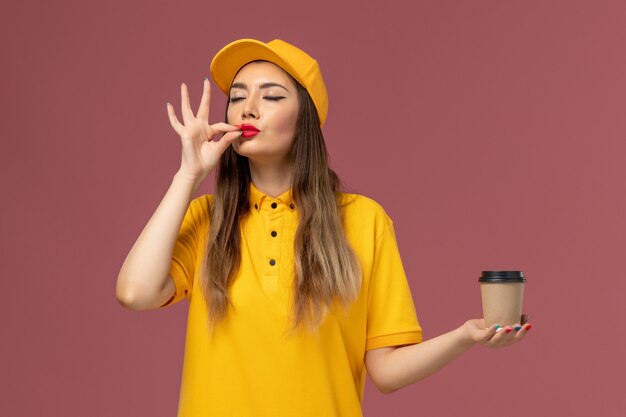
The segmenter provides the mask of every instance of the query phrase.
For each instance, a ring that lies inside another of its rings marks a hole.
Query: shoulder
[[[196,207],[209,208],[212,203],[213,203],[215,196],[214,194],[203,194],[191,200],[190,205]]]
[[[363,194],[345,193],[341,193],[341,203],[342,209],[348,211],[352,214],[357,213],[378,217],[389,218],[388,214],[384,208],[379,202],[372,198]]]
[[[211,194],[203,194],[191,200],[189,207],[195,210],[208,210],[211,206],[214,200],[215,195]]]
[[[213,203],[214,198],[214,194],[205,194],[191,200],[185,216],[185,221],[192,221],[197,225],[208,224],[210,216],[210,209]]]
[[[347,228],[372,229],[372,232],[377,236],[387,227],[394,223],[384,208],[379,202],[372,198],[363,194],[341,193],[341,207],[344,218],[344,223]]]

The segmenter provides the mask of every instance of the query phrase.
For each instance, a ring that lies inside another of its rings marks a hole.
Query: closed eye
[[[285,98],[286,97],[280,96],[268,96],[263,98],[274,101],[278,101]],[[245,98],[241,97],[233,97],[235,98],[230,98],[229,101],[231,103],[239,101]]]

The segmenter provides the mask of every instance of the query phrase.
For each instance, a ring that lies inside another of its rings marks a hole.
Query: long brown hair
[[[361,269],[359,261],[345,237],[341,208],[341,180],[328,164],[328,154],[316,109],[306,89],[288,74],[297,88],[299,107],[295,137],[289,156],[294,168],[291,186],[299,217],[294,243],[295,275],[293,294],[293,321],[288,333],[292,333],[305,324],[308,330],[313,330],[323,322],[332,303],[338,298],[344,307],[348,307],[358,296],[361,286]],[[210,209],[210,229],[200,279],[201,291],[207,301],[209,328],[225,317],[229,306],[232,302],[228,291],[236,276],[241,262],[240,223],[250,214],[249,189],[251,179],[248,158],[237,153],[230,145],[222,155],[216,168],[216,191],[214,201]],[[228,123],[227,106],[225,121]]]

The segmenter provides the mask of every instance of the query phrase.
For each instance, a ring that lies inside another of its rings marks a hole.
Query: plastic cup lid
[[[495,282],[507,283],[526,282],[526,278],[524,276],[523,271],[482,271],[481,275],[478,281],[486,283]]]

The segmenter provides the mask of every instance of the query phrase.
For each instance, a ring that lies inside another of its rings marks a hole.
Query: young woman
[[[329,167],[322,129],[328,110],[327,93],[318,63],[305,52],[279,39],[267,43],[243,38],[224,47],[213,59],[210,70],[215,82],[229,97],[225,122],[209,125],[210,82],[205,79],[202,99],[196,115],[192,113],[186,84],[181,85],[183,123],[178,120],[170,103],[167,107],[170,122],[183,143],[181,165],[165,196],[125,260],[117,280],[117,298],[127,309],[144,310],[169,306],[185,298],[189,301],[188,326],[178,416],[360,416],[366,371],[379,390],[388,394],[434,373],[477,343],[490,347],[508,346],[523,339],[531,325],[524,318],[514,326],[485,328],[483,319],[472,319],[450,332],[424,342],[395,238],[393,222],[379,204],[365,195],[342,193],[338,177]],[[217,193],[192,198],[199,186],[214,169]]]

